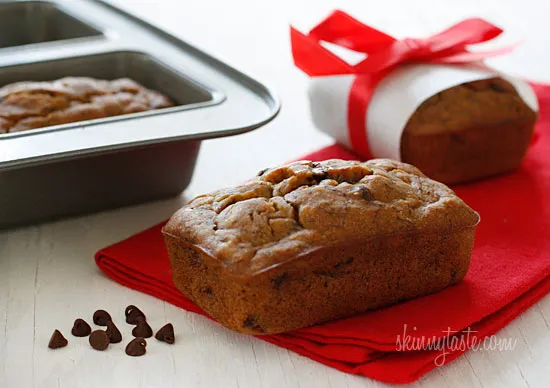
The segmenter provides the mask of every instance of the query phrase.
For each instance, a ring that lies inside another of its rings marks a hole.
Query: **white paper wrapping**
[[[392,72],[379,83],[370,101],[365,122],[369,146],[373,156],[401,160],[400,151],[401,136],[409,119],[419,106],[430,97],[442,91],[461,84],[499,76],[512,83],[527,105],[538,112],[538,103],[535,93],[527,83],[519,79],[501,74],[489,68],[469,66],[415,64],[402,66]],[[341,143],[351,148],[348,132],[348,99],[355,75],[316,77],[312,79],[309,90],[309,96],[313,121],[317,128],[331,136]]]

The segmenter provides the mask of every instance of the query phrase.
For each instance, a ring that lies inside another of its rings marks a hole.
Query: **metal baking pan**
[[[68,14],[52,3],[41,1],[29,1],[27,2],[18,2],[0,3],[0,48],[12,47],[38,43],[42,43],[68,39],[87,38],[96,37],[102,35],[101,31],[88,24],[84,23]]]
[[[100,0],[72,1],[22,1],[0,2],[0,32],[7,16],[14,27],[0,41],[0,86],[23,80],[52,80],[67,76],[85,76],[108,79],[128,77],[175,100],[176,107],[0,135],[0,228],[8,227],[111,208],[179,194],[190,182],[201,140],[243,133],[257,128],[273,119],[279,111],[279,103],[269,88],[196,48],[129,14]]]

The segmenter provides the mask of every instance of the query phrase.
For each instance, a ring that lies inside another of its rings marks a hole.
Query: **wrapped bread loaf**
[[[456,184],[489,177],[511,171],[517,168],[525,155],[532,138],[537,117],[538,105],[535,94],[528,84],[518,79],[498,75],[492,70],[485,68],[432,65],[408,65],[397,69],[384,78],[376,88],[366,110],[366,117],[350,116],[350,104],[358,103],[349,97],[354,87],[355,77],[347,76],[324,77],[313,79],[309,92],[313,119],[316,126],[365,158],[386,157],[413,164],[429,177],[447,184]],[[366,147],[359,147],[352,139],[360,131],[364,132]]]
[[[336,10],[305,34],[291,27],[292,54],[295,64],[312,79],[309,93],[313,121],[318,128],[357,153],[361,158],[388,158],[413,164],[430,177],[448,184],[454,184],[485,178],[513,170],[519,166],[532,137],[538,109],[537,97],[528,83],[491,68],[484,63],[485,59],[511,52],[516,46],[512,45],[490,50],[471,50],[473,45],[490,41],[503,33],[503,29],[481,18],[468,18],[428,37],[399,39],[363,23],[342,11]]]

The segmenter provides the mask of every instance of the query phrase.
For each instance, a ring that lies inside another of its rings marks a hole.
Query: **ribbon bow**
[[[467,50],[466,46],[489,41],[500,35],[503,30],[482,19],[474,18],[465,20],[439,33],[424,39],[409,38],[398,40],[382,32],[360,22],[344,12],[337,10],[305,35],[291,27],[292,52],[296,65],[307,74],[311,76],[319,76],[353,74],[372,74],[389,70],[400,64],[407,63],[441,63],[452,64],[469,63],[510,52],[515,46],[510,46],[490,51],[472,53]],[[351,65],[320,45],[321,40],[358,52],[367,54],[367,58],[355,65]]]
[[[468,45],[486,42],[500,35],[503,30],[480,18],[467,19],[439,33],[424,39],[410,38],[399,40],[376,29],[362,23],[342,11],[337,10],[315,27],[306,35],[291,27],[291,35],[292,53],[296,66],[310,76],[349,75],[358,75],[351,89],[348,116],[349,137],[353,148],[364,156],[371,156],[365,131],[366,110],[377,83],[389,72],[396,67],[405,63],[460,64],[475,62],[509,52],[516,46],[509,46],[490,51],[478,52],[471,52],[466,49]],[[354,65],[348,63],[321,45],[321,41],[327,42],[368,55],[365,59]]]

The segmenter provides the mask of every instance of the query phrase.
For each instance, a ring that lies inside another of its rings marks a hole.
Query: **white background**
[[[205,191],[245,180],[262,168],[294,158],[308,151],[330,143],[329,138],[315,131],[307,113],[306,78],[292,65],[288,36],[289,22],[305,31],[334,8],[339,7],[396,36],[420,36],[437,31],[467,16],[482,16],[505,27],[509,34],[508,42],[520,39],[527,40],[512,56],[490,61],[500,69],[534,79],[550,81],[550,3],[545,0],[462,0],[458,1],[404,0],[318,0],[314,1],[282,0],[269,1],[247,0],[218,1],[210,0],[115,0],[121,5],[268,83],[277,90],[283,102],[283,111],[275,122],[250,134],[204,143],[193,182],[184,195],[180,198],[27,228],[0,232],[0,387],[226,387],[378,387],[384,385],[362,377],[347,375],[256,339],[233,333],[207,320],[116,284],[101,274],[93,262],[93,255],[98,249],[131,235],[167,217],[188,198]],[[500,337],[517,339],[516,350],[505,352],[470,352],[451,364],[429,373],[412,387],[550,387],[550,297],[546,297],[499,333]],[[84,339],[76,339],[69,334],[73,319],[82,317],[90,321],[94,309],[104,308],[112,313],[127,340],[130,334],[123,320],[123,308],[135,303],[147,313],[154,329],[170,320],[176,326],[177,344],[171,347],[151,340],[146,357],[132,358],[123,355],[124,344],[113,345],[107,352],[92,351]],[[47,349],[48,338],[57,327],[70,339],[70,346],[54,352]]]

